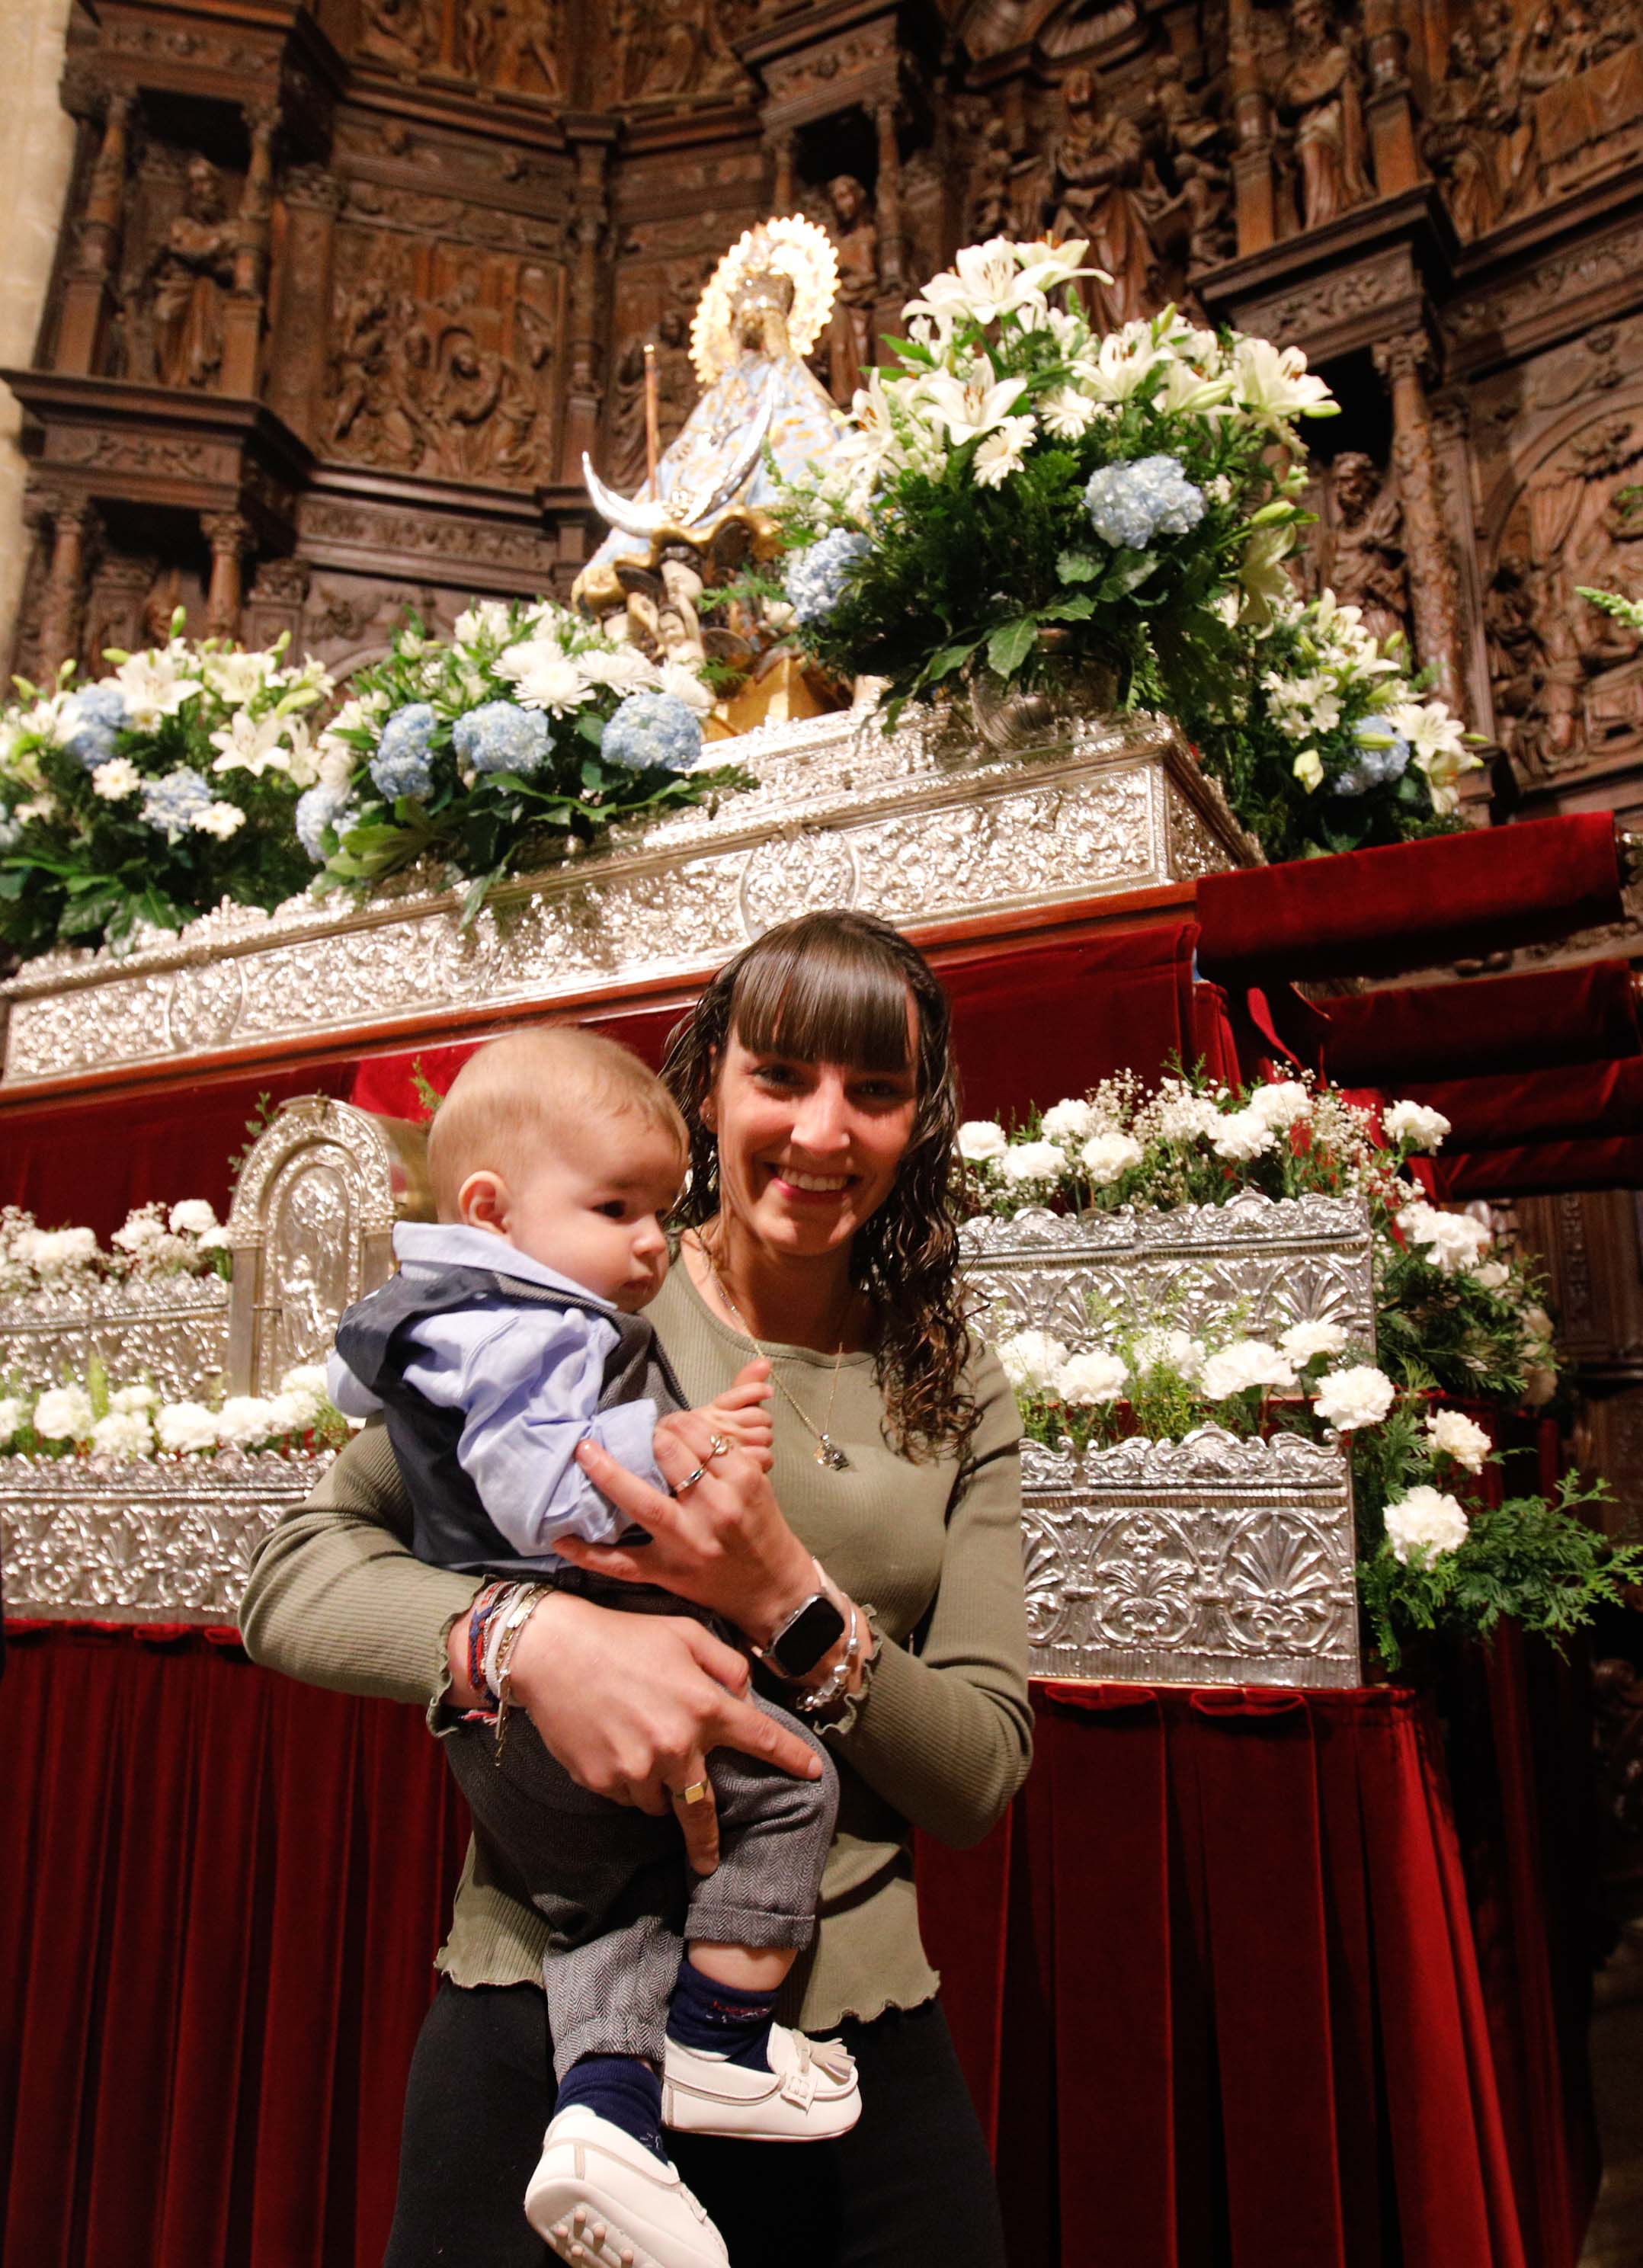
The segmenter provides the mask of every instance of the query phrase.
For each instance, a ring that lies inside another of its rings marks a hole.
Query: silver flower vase
[[[1012,676],[1002,679],[984,664],[973,669],[969,683],[971,709],[977,733],[989,746],[1001,753],[1020,753],[1067,740],[1077,720],[1114,710],[1121,690],[1121,671],[1116,659],[1079,652],[1071,632],[1059,625],[1039,629],[1033,651]]]

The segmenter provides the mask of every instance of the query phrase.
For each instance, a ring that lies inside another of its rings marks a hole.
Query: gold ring
[[[674,1486],[673,1492],[675,1498],[679,1497],[705,1476],[707,1467],[699,1463],[693,1471]]]
[[[705,1800],[709,1792],[709,1782],[704,1778],[693,1782],[682,1789],[674,1791],[676,1798],[687,1805],[693,1805]]]
[[[733,1447],[732,1443],[723,1436],[716,1432],[710,1435],[710,1459],[715,1459],[728,1454]]]

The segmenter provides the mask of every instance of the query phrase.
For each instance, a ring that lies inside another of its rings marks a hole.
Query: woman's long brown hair
[[[674,1218],[680,1226],[698,1227],[718,1213],[720,1198],[717,1137],[702,1118],[724,1048],[732,1033],[750,1051],[876,1071],[908,1069],[908,998],[912,996],[917,1023],[917,1108],[912,1132],[888,1196],[854,1236],[851,1280],[873,1299],[878,1320],[877,1374],[887,1401],[888,1438],[899,1453],[917,1461],[947,1451],[963,1452],[977,1420],[973,1398],[960,1385],[969,1347],[958,1279],[958,1241],[949,1193],[960,1108],[947,998],[924,957],[888,924],[861,913],[829,910],[811,913],[767,932],[718,971],[689,1018],[672,1033],[661,1073],[690,1130],[690,1182]]]

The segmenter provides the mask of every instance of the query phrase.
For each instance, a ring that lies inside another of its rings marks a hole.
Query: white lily
[[[946,429],[954,448],[993,430],[1004,423],[1028,381],[1019,375],[987,385],[984,377],[975,377],[966,383],[947,373],[938,373],[924,380],[921,390],[924,401]]]
[[[291,762],[283,740],[287,721],[273,714],[254,720],[245,709],[237,710],[225,728],[219,728],[210,735],[210,744],[220,751],[210,767],[217,774],[241,768],[260,777],[266,770],[289,771]]]
[[[1308,371],[1305,354],[1294,345],[1280,350],[1264,338],[1239,337],[1233,354],[1238,398],[1256,416],[1277,426],[1299,416],[1337,415],[1339,408],[1324,380]]]
[[[1153,342],[1148,325],[1134,323],[1103,337],[1094,358],[1085,357],[1074,365],[1075,373],[1087,392],[1097,401],[1117,402],[1131,398],[1158,363],[1168,358],[1167,352]]]
[[[201,680],[181,666],[185,657],[181,647],[173,646],[132,655],[115,670],[114,676],[121,687],[128,716],[135,725],[148,727],[177,712],[184,702],[202,691]]]

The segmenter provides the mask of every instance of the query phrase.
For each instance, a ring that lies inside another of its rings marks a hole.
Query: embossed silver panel
[[[821,903],[860,905],[911,929],[958,917],[1131,891],[1259,858],[1171,725],[1146,716],[1092,720],[1066,745],[1028,757],[996,758],[976,743],[957,711],[904,718],[894,733],[855,711],[770,727],[715,745],[714,755],[754,770],[758,788],[645,828],[626,829],[602,852],[498,889],[470,931],[458,927],[459,897],[412,877],[363,908],[301,898],[271,916],[226,905],[175,938],[151,932],[127,958],[63,950],[33,961],[0,989],[8,1008],[4,1077],[15,1085],[117,1063],[175,1059],[468,1007],[558,998],[650,977],[699,973],[772,924]]]
[[[1090,1213],[1075,1218],[1026,1208],[1011,1219],[981,1219],[964,1224],[961,1241],[965,1279],[981,1300],[977,1327],[993,1341],[1028,1328],[1048,1330],[1076,1351],[1098,1343],[1088,1316],[1092,1297],[1112,1302],[1138,1326],[1162,1322],[1194,1331],[1211,1325],[1224,1333],[1233,1317],[1247,1336],[1273,1336],[1300,1320],[1329,1321],[1345,1327],[1357,1350],[1372,1358],[1374,1349],[1373,1248],[1367,1210],[1359,1201],[1319,1197],[1276,1201],[1246,1191],[1226,1205]]]
[[[225,1450],[211,1457],[118,1462],[104,1458],[6,1458],[0,1498],[0,1553],[8,1614],[69,1618],[235,1624],[252,1554],[262,1535],[309,1493],[332,1460],[330,1451],[293,1457]]]
[[[107,1283],[77,1292],[45,1292],[0,1301],[0,1380],[10,1380],[18,1390],[40,1391],[69,1379],[84,1380],[92,1357],[97,1356],[115,1381],[151,1381],[166,1400],[195,1396],[224,1371],[227,1361],[229,1286],[221,1278],[178,1275],[129,1287]]]
[[[1360,1682],[1350,1472],[1343,1452],[1290,1437],[1249,1442],[1207,1425],[1178,1445],[1135,1440],[1084,1456],[1024,1443],[1023,1525],[1035,1675],[1114,1682],[1351,1686]],[[994,1342],[1026,1329],[1047,1330],[1075,1351],[1106,1339],[1089,1319],[1092,1298],[1107,1300],[1136,1328],[1152,1325],[1273,1337],[1296,1321],[1337,1322],[1360,1354],[1375,1353],[1372,1230],[1360,1201],[1314,1197],[1277,1202],[1247,1191],[1226,1205],[1060,1216],[1039,1208],[967,1223],[961,1232],[962,1270],[977,1302],[976,1326]]]
[[[1037,1677],[1125,1683],[1339,1688],[1360,1683],[1351,1484],[1347,1462],[1338,1449],[1286,1436],[1246,1441],[1209,1425],[1174,1444],[1134,1439],[1083,1457],[1028,1443],[1023,1447],[1023,1525],[1032,1672]]]

